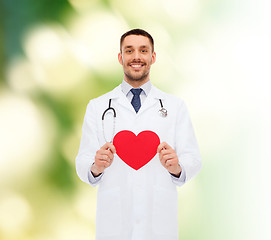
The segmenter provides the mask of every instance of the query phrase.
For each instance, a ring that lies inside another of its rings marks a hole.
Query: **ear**
[[[123,65],[122,56],[121,52],[119,53],[118,54],[118,60],[121,65]]]
[[[151,64],[155,63],[156,59],[156,52],[153,52],[152,55],[152,60]]]

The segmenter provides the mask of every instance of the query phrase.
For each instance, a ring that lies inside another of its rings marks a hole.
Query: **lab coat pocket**
[[[178,200],[177,191],[172,189],[161,188],[160,186],[156,186],[154,189],[154,193],[153,214],[152,225],[154,233],[160,235],[165,235],[175,237],[178,239]]]
[[[98,193],[97,202],[96,225],[96,236],[112,236],[117,235],[121,233],[121,212],[120,187],[116,187],[111,189],[102,191]]]

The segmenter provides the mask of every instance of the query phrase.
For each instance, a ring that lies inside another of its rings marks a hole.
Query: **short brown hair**
[[[139,35],[144,36],[148,38],[149,38],[150,41],[152,46],[152,51],[154,51],[154,41],[152,37],[149,33],[144,30],[140,29],[133,29],[123,34],[120,39],[120,52],[121,50],[122,44],[125,38],[130,35]]]

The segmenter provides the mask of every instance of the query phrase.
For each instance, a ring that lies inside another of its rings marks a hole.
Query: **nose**
[[[137,50],[135,51],[134,52],[134,56],[133,56],[135,60],[140,60],[140,56],[141,56],[139,51]]]

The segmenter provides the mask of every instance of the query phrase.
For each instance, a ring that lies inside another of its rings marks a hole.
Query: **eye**
[[[128,53],[132,53],[132,50],[127,50],[124,52]]]
[[[147,49],[143,49],[140,51],[144,53],[148,52]]]

